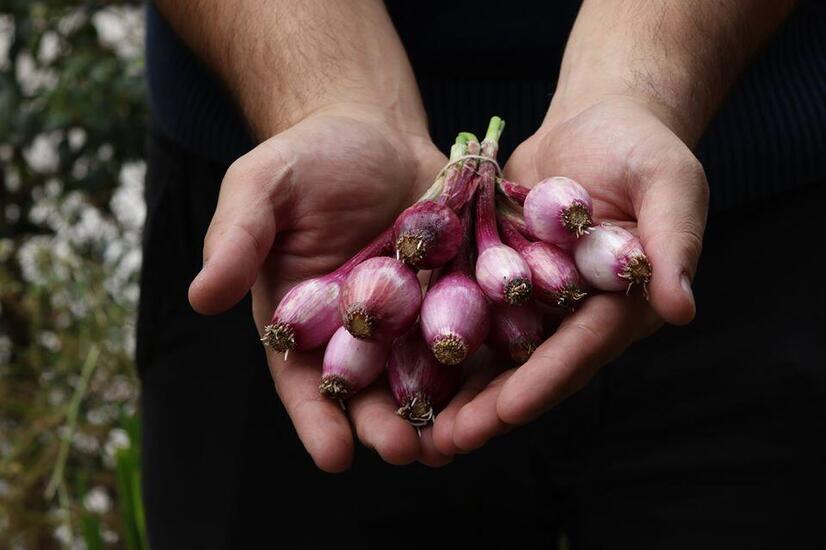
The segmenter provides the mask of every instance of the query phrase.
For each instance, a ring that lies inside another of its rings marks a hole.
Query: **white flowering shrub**
[[[0,548],[144,548],[146,544],[140,503],[136,408],[137,384],[133,366],[141,229],[144,217],[142,155],[146,121],[142,69],[143,10],[139,1],[4,0],[0,5]]]

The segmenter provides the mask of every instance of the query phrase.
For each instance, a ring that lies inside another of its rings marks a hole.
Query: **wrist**
[[[569,66],[564,65],[550,106],[542,126],[549,129],[600,103],[617,100],[634,103],[649,111],[690,147],[694,146],[704,130],[714,111],[703,90],[698,89],[694,78],[686,68],[677,63],[656,62],[650,61],[647,67],[639,63],[626,62],[616,56],[602,56],[595,53],[589,58],[569,59],[566,53],[566,62]]]
[[[308,118],[324,114],[341,116],[355,119],[388,128],[400,134],[422,136],[428,135],[426,114],[417,94],[403,99],[389,99],[390,95],[376,96],[372,94],[345,93],[331,89],[313,97],[303,96],[273,100],[269,109],[258,118],[261,122],[257,125],[251,122],[254,131],[260,139],[265,139],[281,132]],[[248,120],[253,121],[253,117],[248,115]]]
[[[343,100],[324,102],[302,111],[293,111],[288,123],[284,121],[281,132],[306,120],[317,118],[332,117],[368,126],[386,138],[392,140],[398,147],[403,148],[412,142],[424,141],[431,142],[427,126],[427,121],[423,108],[420,112],[412,111],[406,111],[377,102],[364,99],[349,99]]]
[[[657,3],[642,9],[642,4],[631,0],[608,3],[585,0],[567,44],[560,72],[557,89],[548,116],[549,124],[561,121],[595,104],[611,98],[624,98],[643,106],[654,114],[689,146],[693,146],[699,138],[733,77],[732,65],[739,65],[740,53],[729,33],[720,31],[721,36],[705,37],[697,32],[688,32],[694,27],[709,27],[708,15],[691,8],[692,3]]]

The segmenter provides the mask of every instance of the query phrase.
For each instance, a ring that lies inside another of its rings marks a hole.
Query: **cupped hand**
[[[299,281],[332,271],[394,221],[394,216],[428,187],[445,160],[425,133],[405,132],[380,112],[346,104],[319,111],[263,143],[231,165],[222,182],[218,204],[204,243],[204,268],[190,286],[189,299],[199,313],[215,314],[234,306],[252,288],[253,316],[261,334],[281,297]],[[348,401],[346,414],[337,403],[318,394],[322,352],[290,353],[288,359],[268,349],[267,358],[275,386],[304,446],[321,469],[333,472],[347,469],[353,457],[353,433],[390,463],[407,463],[423,456],[425,460],[438,461],[439,457],[430,443],[429,433],[420,440],[414,429],[394,413],[396,406],[386,386],[373,386]]]
[[[653,266],[653,276],[648,287],[649,302],[639,293],[598,294],[587,298],[578,310],[566,318],[556,332],[536,350],[528,362],[516,369],[502,371],[492,364],[470,382],[436,420],[433,438],[438,449],[446,454],[472,450],[513,426],[527,423],[583,386],[599,368],[618,356],[632,343],[654,332],[664,322],[684,325],[696,315],[691,285],[700,253],[708,203],[708,187],[702,167],[687,145],[659,117],[655,110],[632,98],[617,96],[603,99],[567,116],[550,117],[539,131],[518,147],[505,167],[506,177],[530,187],[550,176],[568,176],[582,183],[593,197],[595,221],[620,224],[638,235]]]

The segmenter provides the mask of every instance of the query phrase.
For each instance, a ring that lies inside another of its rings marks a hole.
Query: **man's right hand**
[[[254,320],[261,334],[281,296],[299,281],[332,271],[394,221],[395,215],[424,192],[446,160],[425,134],[405,133],[394,126],[391,118],[361,105],[337,105],[315,112],[289,129],[264,142],[230,166],[222,184],[218,204],[204,243],[204,268],[191,285],[189,295],[192,306],[201,313],[216,314],[234,305],[252,288]],[[338,404],[318,394],[322,352],[290,353],[288,362],[279,354],[269,350],[268,360],[275,386],[304,446],[321,469],[333,472],[346,469],[352,460],[353,444],[351,425]],[[347,413],[360,440],[388,462],[399,465],[419,459],[436,464],[447,459],[437,454],[428,433],[420,442],[415,430],[395,414],[396,404],[385,385],[370,387],[349,401]]]

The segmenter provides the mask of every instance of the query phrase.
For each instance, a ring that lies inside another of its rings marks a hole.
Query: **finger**
[[[665,169],[644,191],[637,213],[640,239],[653,267],[653,273],[649,288],[652,305],[662,318],[673,324],[686,324],[694,318],[696,308],[691,285],[700,255],[708,205],[708,187],[702,167],[697,161],[681,161],[678,168]]]
[[[460,409],[456,415],[453,431],[453,443],[462,452],[468,452],[479,448],[492,438],[508,430],[509,426],[499,418],[496,405],[499,395],[508,379],[516,373],[519,369],[513,369],[502,373],[494,379],[477,395]]]
[[[630,298],[622,294],[600,294],[587,299],[580,308],[560,325],[559,329],[534,352],[529,360],[516,371],[503,387],[495,405],[500,420],[508,424],[524,424],[555,405],[585,384],[601,366],[617,356],[632,342],[649,334],[659,326],[659,319],[641,298]]]
[[[468,371],[460,389],[450,402],[436,417],[433,428],[433,442],[439,452],[444,455],[456,455],[460,450],[454,443],[453,437],[454,425],[456,416],[463,406],[469,402],[480,392],[501,372],[502,366],[498,364],[495,357],[489,350],[485,348],[473,357],[464,368]]]
[[[408,464],[419,458],[420,452],[419,438],[415,429],[402,418],[396,414],[397,406],[385,384],[374,384],[356,395],[347,402],[348,413],[354,424],[358,438],[366,446],[375,450],[386,462],[396,465]]]
[[[428,426],[421,429],[420,436],[420,453],[419,462],[431,467],[443,467],[453,461],[453,455],[446,455],[441,453],[435,445],[433,438],[433,426]]]
[[[216,314],[230,308],[243,298],[255,281],[260,267],[269,253],[275,239],[278,215],[282,210],[287,199],[294,165],[281,142],[274,139],[260,145],[231,166],[223,179],[216,209],[205,238],[203,252],[204,266],[189,287],[189,300],[195,310],[203,314]]]
[[[351,465],[353,454],[353,441],[351,428],[346,416],[337,402],[333,402],[319,394],[318,388],[319,378],[318,366],[320,359],[319,354],[305,354],[293,353],[286,362],[281,358],[270,357],[271,369],[277,392],[291,419],[300,440],[318,467],[323,470],[332,473],[344,471]]]

